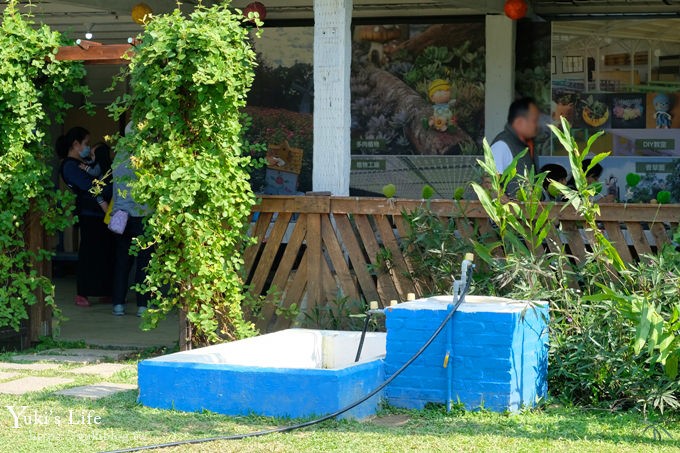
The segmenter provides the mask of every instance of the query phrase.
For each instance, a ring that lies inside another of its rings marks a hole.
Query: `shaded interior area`
[[[172,313],[154,329],[149,331],[143,331],[139,328],[142,319],[135,316],[136,305],[133,292],[128,295],[127,312],[126,316],[113,316],[111,303],[104,303],[93,298],[91,307],[79,307],[74,304],[76,289],[75,275],[66,275],[54,279],[56,305],[61,309],[64,319],[53,323],[54,339],[58,341],[83,341],[89,345],[103,347],[123,346],[127,348],[143,349],[160,346],[172,346],[177,342],[179,335],[179,323],[177,314]]]

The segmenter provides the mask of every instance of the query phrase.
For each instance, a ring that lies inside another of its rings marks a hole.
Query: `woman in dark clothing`
[[[57,140],[56,151],[61,161],[60,174],[65,183],[76,195],[76,213],[78,220],[80,239],[78,254],[76,306],[90,306],[89,296],[98,296],[110,299],[112,291],[113,247],[113,236],[103,221],[108,205],[112,197],[112,184],[105,184],[100,194],[96,196],[90,193],[95,177],[87,173],[85,162],[90,162],[89,131],[80,127],[74,127]]]

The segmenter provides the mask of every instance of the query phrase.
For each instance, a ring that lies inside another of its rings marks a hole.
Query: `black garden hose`
[[[298,424],[242,434],[227,435],[196,439],[184,440],[166,443],[135,447],[124,449],[108,451],[102,453],[123,453],[157,449],[205,443],[224,440],[238,440],[262,436],[277,433],[284,433],[314,425],[334,418],[356,407],[377,394],[387,386],[417,359],[432,343],[452,318],[455,313],[464,300],[470,286],[472,279],[472,272],[469,272],[465,286],[461,294],[445,318],[431,336],[419,350],[392,375],[379,386],[368,394],[360,399],[332,413],[316,419]],[[474,265],[470,268],[474,270]]]

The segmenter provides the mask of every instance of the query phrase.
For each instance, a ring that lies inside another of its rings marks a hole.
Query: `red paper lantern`
[[[248,19],[249,13],[254,12],[258,13],[260,21],[264,21],[266,16],[267,12],[266,8],[264,4],[260,2],[252,2],[243,9],[243,14]]]
[[[507,0],[504,6],[504,11],[507,17],[513,20],[517,20],[521,19],[525,17],[528,11],[528,4],[526,0]]]

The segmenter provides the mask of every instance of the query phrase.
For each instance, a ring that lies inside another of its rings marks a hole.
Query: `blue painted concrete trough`
[[[386,333],[368,333],[365,341],[361,361],[355,364],[354,360],[361,332],[349,332],[297,329],[289,329],[283,331],[247,339],[144,360],[138,366],[139,399],[143,405],[156,408],[189,411],[207,410],[228,415],[257,414],[267,416],[300,418],[331,413],[363,397],[384,382],[384,362]],[[380,393],[348,413],[346,417],[361,419],[375,414],[382,397]]]
[[[547,395],[548,304],[523,302],[500,298],[468,295],[450,323],[427,350],[386,388],[385,396],[391,405],[409,408],[422,408],[428,403],[462,402],[469,409],[482,407],[497,411],[517,411],[523,406],[532,406],[538,398]],[[451,296],[439,296],[404,303],[386,310],[387,348],[385,363],[387,378],[391,375],[419,349],[448,314],[452,300]]]

